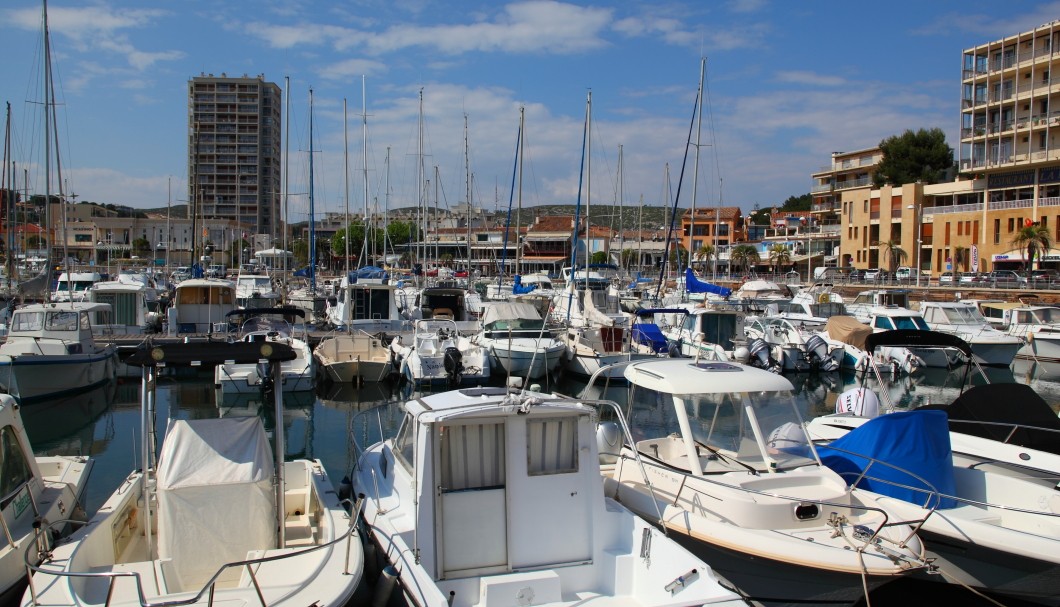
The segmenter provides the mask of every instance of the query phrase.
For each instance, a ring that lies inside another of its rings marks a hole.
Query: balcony
[[[811,212],[831,212],[839,210],[841,204],[837,202],[823,202],[821,203],[814,203],[811,207]]]
[[[994,210],[1012,209],[1023,208],[1029,208],[1033,206],[1034,200],[1032,199],[1023,199],[1025,200],[998,201],[988,202],[988,210]]]
[[[983,207],[979,204],[964,204],[962,205],[924,207],[922,211],[925,216],[932,215],[960,213],[981,211]]]
[[[835,183],[835,189],[837,190],[868,186],[871,182],[869,177],[864,177],[859,179],[840,182]]]
[[[819,193],[831,191],[833,188],[833,184],[829,183],[824,184],[818,184],[811,187],[811,193]]]

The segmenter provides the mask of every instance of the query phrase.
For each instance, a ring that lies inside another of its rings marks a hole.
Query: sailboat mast
[[[624,249],[624,224],[622,215],[624,204],[624,189],[622,173],[623,165],[623,145],[620,143],[618,153],[618,214],[619,236],[619,266],[622,267],[622,252]]]
[[[370,225],[369,200],[368,159],[368,143],[367,120],[366,95],[366,77],[362,74],[362,139],[364,206],[364,254],[358,264],[360,266],[366,265],[370,250],[369,245],[371,234]]]
[[[591,223],[590,207],[591,199],[591,114],[592,110],[591,99],[591,91],[589,91],[587,99],[586,122],[586,210],[585,214],[586,222],[585,242],[586,246],[586,256],[585,287],[588,291],[589,285],[589,265],[591,258],[591,251],[590,253],[591,241],[590,237]]]
[[[315,271],[316,259],[314,198],[314,169],[313,165],[314,161],[313,156],[314,152],[313,145],[313,91],[311,87],[309,90],[309,103],[310,107],[309,122],[308,196],[309,208],[309,263],[310,295],[313,296],[316,292],[316,275]]]
[[[52,124],[48,107],[51,97],[51,87],[50,36],[48,23],[47,0],[43,0],[43,33],[45,78],[43,82],[45,110],[44,120],[45,142],[45,237],[46,241],[45,254],[45,272],[51,272],[52,231],[51,210],[51,130]],[[50,302],[52,297],[50,285],[50,279],[45,283],[46,301]]]
[[[388,145],[385,159],[384,200],[383,229],[383,252],[384,268],[386,263],[386,243],[389,237],[388,223],[389,205],[389,195],[390,191],[389,184],[390,160],[390,148]],[[392,251],[395,250],[391,241]]]
[[[343,120],[344,152],[343,156],[344,170],[343,176],[345,212],[344,224],[345,228],[344,233],[344,241],[345,271],[348,278],[350,269],[349,261],[351,232],[350,227],[349,194],[349,172],[348,149],[347,105],[347,101],[345,97],[343,100]]]
[[[289,245],[288,241],[289,225],[289,165],[289,133],[290,123],[289,119],[290,99],[290,77],[285,75],[285,95],[284,108],[285,112],[284,123],[284,139],[283,172],[282,177],[283,183],[282,187],[283,193],[283,212],[284,216],[282,245],[284,262],[283,269],[283,287],[284,297],[286,297],[286,282],[289,269],[288,264],[288,257]]]
[[[464,115],[464,144],[465,166],[465,183],[466,187],[465,198],[467,206],[466,229],[466,236],[467,262],[466,269],[468,273],[468,279],[470,284],[471,269],[472,265],[471,252],[471,225],[472,213],[471,190],[471,182],[469,154],[468,129],[468,117],[466,113]]]
[[[518,170],[518,187],[517,196],[518,202],[515,238],[517,244],[515,266],[515,274],[521,275],[521,266],[523,254],[523,240],[521,236],[522,190],[523,192],[523,168],[524,138],[523,136],[525,124],[525,106],[520,106],[520,131],[518,159],[519,159]]]
[[[14,233],[17,222],[15,215],[15,197],[14,174],[11,156],[10,130],[11,126],[11,104],[7,102],[6,107],[5,132],[2,175],[0,175],[0,190],[4,195],[4,212],[7,219],[6,226],[6,253],[7,278],[8,286],[12,284],[15,277],[14,252]]]
[[[423,159],[423,89],[421,88],[419,92],[417,151],[417,200],[419,220],[417,240],[420,253],[417,260],[423,269],[423,263],[426,256],[426,230],[420,228],[425,228],[426,223],[424,194],[425,190]],[[422,274],[419,280],[422,284]]]
[[[699,102],[697,124],[697,131],[695,147],[692,190],[692,198],[690,224],[688,258],[686,264],[686,268],[691,266],[692,256],[697,252],[695,247],[696,225],[696,207],[698,188],[698,177],[700,162],[700,148],[702,124],[703,96],[703,84],[706,58],[704,56],[701,60],[701,68],[698,95]],[[716,236],[719,224],[715,223],[714,229]]]

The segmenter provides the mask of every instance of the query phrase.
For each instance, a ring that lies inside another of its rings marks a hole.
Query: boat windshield
[[[987,323],[986,319],[975,308],[968,306],[943,308],[943,310],[949,324],[958,325],[968,325],[981,326]]]
[[[846,309],[843,303],[837,302],[824,302],[826,303],[812,304],[810,306],[812,316],[817,317],[825,318],[836,315],[847,315]]]
[[[786,469],[815,464],[816,460],[796,409],[791,391],[769,392],[743,392],[673,395],[634,385],[630,389],[630,401],[633,405],[629,417],[634,437],[638,440],[656,439],[673,435],[683,436],[677,414],[680,406],[687,416],[693,439],[760,471]]]
[[[924,319],[918,316],[897,316],[892,318],[895,328],[907,330],[930,330]]]
[[[1044,307],[1030,310],[1030,315],[1033,316],[1034,320],[1028,319],[1025,321],[1020,321],[1026,324],[1036,323],[1041,324],[1049,324],[1060,323],[1060,308],[1052,307]]]
[[[488,331],[506,332],[509,331],[541,331],[544,324],[544,319],[535,319],[517,318],[515,319],[507,319],[491,322],[484,328]]]

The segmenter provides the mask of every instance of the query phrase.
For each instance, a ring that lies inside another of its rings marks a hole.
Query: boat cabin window
[[[822,318],[826,318],[835,315],[846,315],[847,313],[844,304],[839,302],[824,302],[826,303],[811,304],[810,308],[813,316]]]
[[[30,331],[40,331],[43,327],[44,312],[15,312],[10,329],[13,332]]]
[[[1028,324],[1036,322],[1042,324],[1051,324],[1060,322],[1060,308],[1049,307],[1047,308],[1039,308],[1024,312],[1020,312],[1030,318],[1018,322]]]
[[[394,451],[397,461],[401,463],[410,474],[414,474],[415,468],[415,440],[417,424],[413,416],[409,413],[405,418],[394,441]]]
[[[228,288],[221,288],[205,286],[201,287],[193,287],[192,286],[177,289],[177,304],[196,304],[200,305],[219,304],[223,304],[234,305],[234,294],[232,289]]]
[[[438,439],[440,447],[440,456],[439,465],[442,490],[447,492],[504,487],[505,483],[505,424],[501,422],[493,423],[441,425],[438,429]]]
[[[881,329],[890,330],[895,329],[894,325],[889,318],[885,317],[879,317],[879,316],[874,319],[873,323],[873,327]]]
[[[75,311],[49,311],[46,316],[45,325],[45,330],[56,331],[77,331],[79,327],[79,314]],[[87,329],[91,326],[88,321],[86,314],[80,321]]]
[[[138,305],[141,300],[141,295],[138,291],[130,292],[100,292],[96,291],[93,298],[96,302],[110,304],[113,314],[115,324],[133,326],[138,324]],[[110,322],[105,311],[96,311],[95,316],[97,325],[107,324]]]
[[[1004,310],[1000,308],[985,305],[981,307],[984,317],[991,319],[996,319],[1001,320],[1004,316]]]
[[[528,476],[570,473],[577,472],[578,466],[577,453],[578,449],[577,420],[573,417],[533,420],[527,421],[527,450]]]
[[[0,497],[3,501],[0,505],[5,508],[12,495],[31,479],[31,473],[23,451],[12,426],[6,426],[0,433],[0,455],[3,459],[0,463]]]

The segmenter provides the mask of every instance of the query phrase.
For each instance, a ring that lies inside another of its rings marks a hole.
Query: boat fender
[[[872,390],[861,387],[857,387],[844,392],[836,399],[836,413],[848,413],[859,416],[873,418],[879,416],[879,401],[878,397]]]
[[[617,422],[611,421],[607,421],[598,423],[596,434],[596,439],[598,450],[599,463],[603,465],[616,463],[621,451],[622,443],[622,432]]]

